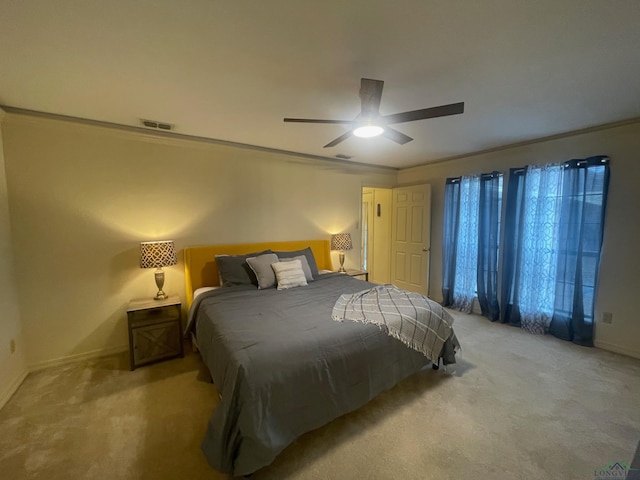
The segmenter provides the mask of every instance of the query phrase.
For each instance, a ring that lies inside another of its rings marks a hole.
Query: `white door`
[[[392,199],[392,189],[363,187],[362,240],[362,257],[366,259],[366,265],[363,261],[362,268],[368,271],[368,278],[370,282],[380,284],[387,284],[391,283],[390,263],[391,251]]]
[[[416,185],[416,186],[393,188],[391,280],[397,287],[427,295],[429,284],[430,232],[430,198],[431,192],[430,185]]]

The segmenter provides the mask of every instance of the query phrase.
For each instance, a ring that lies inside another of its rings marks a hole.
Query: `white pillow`
[[[277,281],[277,289],[280,290],[301,286],[308,286],[306,279],[305,274],[302,268],[302,264],[300,260],[293,260],[293,261],[273,263],[271,266],[274,270]]]
[[[282,262],[288,262],[296,260],[300,260],[301,264],[306,279],[308,283],[314,280],[307,258],[303,255],[300,256],[288,258],[280,258],[279,261]]]

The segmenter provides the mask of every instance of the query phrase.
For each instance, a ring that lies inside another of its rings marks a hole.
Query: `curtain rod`
[[[565,168],[581,168],[585,166],[605,165],[609,163],[610,159],[608,156],[601,155],[599,156],[595,156],[589,157],[585,159],[575,159],[569,160],[555,165],[559,166],[563,166]],[[526,167],[522,168],[517,168],[511,169],[511,173],[517,175],[521,175],[526,171]]]
[[[484,173],[477,175],[483,178],[490,178],[499,177],[505,175],[501,172],[495,171],[494,172],[488,173]],[[450,177],[446,179],[446,183],[456,183],[460,182],[463,177],[461,176],[459,177]]]

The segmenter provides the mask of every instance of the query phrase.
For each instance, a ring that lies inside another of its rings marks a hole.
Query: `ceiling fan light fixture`
[[[353,136],[368,138],[384,135],[388,139],[402,146],[414,139],[390,126],[396,124],[460,114],[464,112],[464,102],[457,103],[409,111],[388,115],[380,115],[379,109],[384,82],[380,80],[361,78],[360,96],[361,104],[361,111],[353,121],[332,119],[283,118],[285,122],[351,125],[351,129],[323,146],[323,148],[334,147]]]
[[[363,138],[369,138],[378,136],[384,133],[384,129],[381,125],[369,124],[367,125],[363,125],[358,127],[353,130],[353,134],[358,137]]]

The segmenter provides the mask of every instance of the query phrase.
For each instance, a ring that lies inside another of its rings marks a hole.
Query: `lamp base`
[[[345,273],[346,271],[344,267],[345,254],[342,250],[339,254],[340,267],[339,272],[341,273]]]
[[[158,291],[153,300],[164,300],[168,298],[168,295],[165,294],[162,289],[163,287],[165,278],[163,270],[160,268],[158,268],[155,273],[155,280]]]

